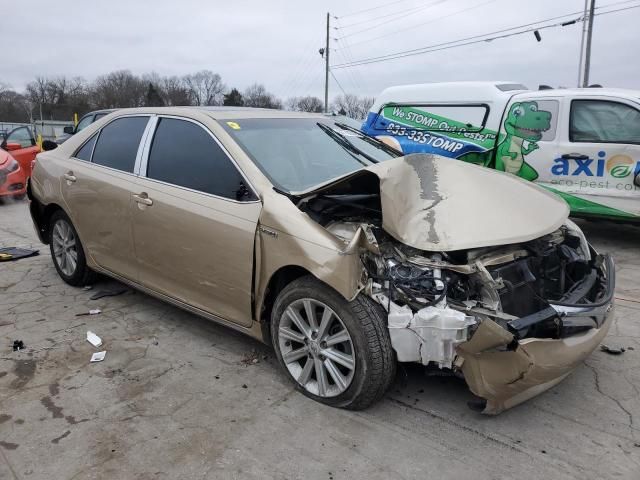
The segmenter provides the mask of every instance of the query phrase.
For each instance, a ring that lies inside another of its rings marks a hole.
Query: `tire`
[[[60,277],[68,284],[74,286],[84,286],[90,284],[95,280],[96,274],[87,266],[85,253],[76,230],[68,216],[62,210],[58,210],[51,217],[49,227],[49,242],[52,259],[55,267]]]
[[[26,195],[26,193],[21,193],[23,194],[19,194],[12,196],[13,200],[17,201],[21,201],[25,199]]]
[[[271,318],[271,336],[278,360],[299,391],[316,401],[335,407],[357,410],[365,409],[383,397],[395,377],[396,361],[389,336],[385,311],[371,299],[360,294],[350,303],[334,290],[311,276],[306,276],[293,281],[280,292],[274,305]],[[309,322],[309,311],[316,320]],[[324,323],[325,312],[330,321]],[[298,327],[301,319],[303,328]]]

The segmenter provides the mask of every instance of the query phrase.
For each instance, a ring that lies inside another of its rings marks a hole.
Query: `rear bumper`
[[[45,221],[45,208],[33,194],[31,187],[31,180],[28,180],[26,191],[30,203],[29,208],[32,221],[36,232],[41,243],[48,244],[48,226]]]
[[[557,339],[547,338],[525,338],[518,341],[514,335],[490,320],[482,323],[469,341],[459,346],[458,352],[462,360],[462,370],[471,391],[486,402],[482,413],[495,414],[519,404],[551,388],[567,376],[587,357],[596,349],[606,335],[613,320],[615,277],[613,259],[606,256],[600,272],[606,276],[605,290],[596,304],[577,304],[573,306],[552,305],[560,321],[572,325],[593,325],[591,329]]]

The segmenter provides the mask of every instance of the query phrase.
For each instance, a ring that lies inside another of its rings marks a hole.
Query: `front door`
[[[624,219],[631,218],[640,219],[640,104],[603,97],[580,97],[567,100],[565,107],[568,112],[567,130],[560,139],[551,172],[552,182],[551,187],[557,189],[570,204],[574,213],[578,213]]]
[[[149,147],[148,161],[143,161],[133,208],[133,228],[135,247],[139,264],[140,282],[147,287],[232,322],[247,326],[251,324],[251,310],[254,240],[261,204],[236,166],[206,127],[189,120],[172,117],[160,117]]]
[[[75,152],[74,156],[64,161],[64,169],[61,181],[62,193],[69,213],[87,253],[98,265],[114,273],[130,280],[137,281],[138,274],[131,227],[133,203],[133,194],[137,192],[136,176],[134,172],[142,137],[149,120],[149,116],[130,116],[116,119],[104,127]]]
[[[31,176],[31,164],[32,162],[40,151],[40,147],[37,146],[36,141],[32,134],[31,129],[26,126],[15,128],[10,132],[3,144],[7,144],[12,143],[21,145],[19,149],[10,152],[13,157],[17,160],[21,168],[25,173],[25,177],[28,178]]]

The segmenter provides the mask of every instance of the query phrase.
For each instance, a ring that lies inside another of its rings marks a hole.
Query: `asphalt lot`
[[[114,282],[103,280],[89,291],[66,286],[53,269],[48,248],[39,244],[29,218],[27,201],[0,205],[0,246],[39,247],[41,256],[0,264],[0,479],[198,479],[202,478],[349,479],[401,479],[424,478],[457,479],[535,478],[556,479],[640,479],[640,228],[610,223],[580,222],[588,237],[600,251],[612,252],[617,263],[616,317],[605,343],[632,348],[617,357],[597,350],[570,377],[550,391],[495,418],[476,414],[465,405],[471,396],[462,380],[424,376],[419,368],[400,369],[396,383],[383,401],[364,412],[350,412],[322,406],[295,392],[267,346],[135,291],[91,301],[89,297]],[[102,363],[88,363],[94,349],[85,339],[87,329],[101,336],[108,354]],[[18,338],[28,348],[15,353],[10,346]],[[103,310],[99,315],[75,316],[94,308]]]

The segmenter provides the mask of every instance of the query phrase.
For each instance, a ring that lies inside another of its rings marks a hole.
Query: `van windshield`
[[[231,121],[219,121],[225,129],[269,179],[276,188],[289,192],[299,192],[376,163],[400,156],[396,150],[344,123],[327,118],[316,117],[314,118],[282,118],[238,119]]]

